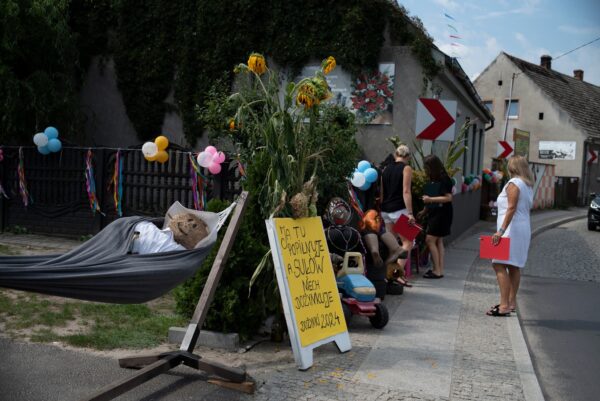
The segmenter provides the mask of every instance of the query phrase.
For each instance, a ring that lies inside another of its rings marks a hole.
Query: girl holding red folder
[[[508,260],[492,260],[500,291],[500,304],[493,306],[486,314],[490,316],[507,316],[516,309],[516,297],[520,282],[520,270],[526,263],[531,236],[530,212],[533,202],[533,178],[527,160],[521,156],[513,156],[508,163],[508,171],[511,178],[504,187],[497,200],[498,206],[497,231],[492,238],[493,245],[497,245],[502,237],[510,237],[510,251]]]
[[[424,167],[430,181],[425,187],[423,199],[425,207],[423,214],[427,214],[427,233],[425,241],[432,258],[433,269],[426,272],[423,277],[429,279],[441,279],[444,275],[444,261],[445,251],[443,237],[449,236],[453,218],[452,195],[452,190],[453,184],[445,169],[441,160],[436,155],[429,155],[424,158]]]

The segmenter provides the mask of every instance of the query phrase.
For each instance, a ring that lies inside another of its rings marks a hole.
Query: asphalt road
[[[517,303],[519,316],[537,375],[546,399],[550,401],[557,400],[582,401],[599,399],[600,388],[600,314],[597,309],[600,304],[600,231],[587,231],[587,219],[580,219],[547,231],[534,238],[531,245],[528,262],[523,273],[522,283]]]

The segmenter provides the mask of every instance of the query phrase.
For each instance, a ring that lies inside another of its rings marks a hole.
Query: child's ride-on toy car
[[[368,317],[373,327],[381,329],[388,323],[389,317],[387,308],[382,304],[380,299],[376,297],[376,291],[374,286],[364,275],[364,271],[363,258],[361,253],[353,252],[345,252],[342,268],[337,273],[336,278],[338,289],[342,296],[342,308],[347,322],[353,314],[360,315]]]

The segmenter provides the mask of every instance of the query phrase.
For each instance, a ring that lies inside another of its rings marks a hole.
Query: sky
[[[444,53],[457,58],[462,67],[473,81],[496,57],[501,51],[539,65],[541,55],[548,54],[554,58],[575,48],[600,37],[600,0],[398,0],[408,10],[410,15],[419,17],[436,44]],[[573,77],[573,70],[580,69],[584,70],[584,81],[600,86],[600,39],[593,43],[562,57],[552,61],[552,69]],[[459,36],[454,38],[449,35]]]

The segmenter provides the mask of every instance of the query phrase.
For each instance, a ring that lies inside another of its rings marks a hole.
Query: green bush
[[[278,304],[278,294],[273,286],[269,284],[268,279],[255,286],[249,297],[249,282],[257,263],[267,250],[266,228],[263,221],[251,217],[255,214],[251,199],[249,204],[234,243],[203,327],[206,329],[223,332],[238,332],[243,340],[255,333],[266,316],[274,311]],[[191,318],[213,263],[224,234],[226,226],[219,232],[219,238],[213,249],[194,276],[175,289],[176,310],[180,313]],[[207,203],[207,210],[215,212],[225,209],[229,203],[214,199]]]

